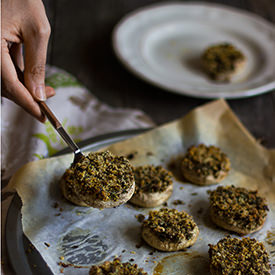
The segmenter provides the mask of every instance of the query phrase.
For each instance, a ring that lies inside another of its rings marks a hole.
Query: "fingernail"
[[[45,101],[46,99],[45,87],[41,85],[41,86],[36,87],[35,91],[35,95],[38,100]]]

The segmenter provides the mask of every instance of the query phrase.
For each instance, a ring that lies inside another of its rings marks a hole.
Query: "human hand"
[[[45,87],[44,78],[45,80],[45,68],[48,42],[50,34],[50,27],[43,4],[41,0],[1,0],[2,19],[1,30],[2,31],[1,44],[1,68],[2,90],[2,95],[13,101],[22,107],[28,112],[42,122],[44,122],[45,118],[41,111],[37,102],[45,100],[55,94],[54,89],[50,87]],[[25,54],[23,59],[22,44],[24,44],[24,50]],[[23,79],[18,76],[24,72]]]

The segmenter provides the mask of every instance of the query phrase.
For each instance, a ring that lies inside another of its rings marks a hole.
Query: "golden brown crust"
[[[177,251],[182,250],[193,245],[196,241],[198,237],[199,233],[198,227],[195,227],[193,231],[193,236],[190,240],[182,239],[175,243],[168,240],[165,240],[161,241],[157,235],[152,232],[149,227],[144,226],[142,229],[142,238],[151,246],[161,251]]]
[[[73,193],[70,191],[68,192],[67,184],[63,178],[62,178],[60,182],[60,186],[63,194],[66,199],[79,206],[90,207],[98,208],[99,209],[116,207],[129,201],[134,193],[135,187],[135,186],[134,182],[130,188],[129,187],[126,193],[120,194],[118,199],[115,201],[110,200],[106,201],[103,201],[99,199],[94,199],[88,196],[83,196],[80,198],[78,194]]]
[[[231,81],[232,77],[242,71],[246,63],[246,59],[244,55],[237,49],[232,45],[228,43],[222,43],[224,44],[219,44],[208,47],[205,51],[202,56],[202,61],[203,67],[207,74],[214,80],[220,82],[226,82]]]
[[[263,244],[254,239],[246,238],[241,239],[226,237],[218,242],[216,245],[209,245],[210,270],[212,275],[252,275],[256,274],[262,275],[266,275],[270,274],[271,268],[269,262],[269,258],[265,248]]]
[[[163,208],[157,211],[150,211],[148,219],[143,222],[142,229],[142,238],[151,246],[159,250],[164,251],[177,251],[189,247],[195,243],[199,234],[199,230],[192,217],[183,211],[180,212],[175,209],[169,209]]]
[[[224,220],[215,214],[215,212],[210,206],[210,215],[211,219],[214,223],[220,227],[233,232],[237,233],[242,236],[242,235],[246,235],[257,231],[261,229],[263,226],[266,218],[265,217],[262,221],[262,224],[259,225],[252,230],[250,230],[243,228],[239,228],[238,226],[229,224]]]
[[[160,205],[166,201],[171,195],[173,191],[172,173],[167,170],[161,166],[146,165],[144,166],[139,166],[134,169],[135,181],[135,192],[130,201],[132,203],[139,206],[144,207],[154,207]]]
[[[237,233],[241,235],[252,233],[261,229],[266,219],[268,208],[265,200],[259,196],[258,197],[257,191],[250,191],[244,188],[239,188],[232,186],[228,186],[224,187],[220,186],[215,190],[210,193],[210,215],[213,222],[217,225],[223,228]]]
[[[132,264],[128,262],[123,263],[117,258],[112,261],[107,261],[100,265],[96,265],[92,266],[89,272],[89,275],[109,275],[107,274],[114,275],[148,275],[148,273],[143,270],[144,269],[138,267],[137,264]]]
[[[126,158],[113,156],[110,152],[106,151],[107,152],[91,153],[76,164],[72,164],[70,168],[66,170],[60,182],[60,187],[65,198],[77,205],[90,207],[103,208],[108,208],[120,205],[128,201],[134,193],[135,185],[134,180],[133,169],[129,162]]]
[[[184,157],[181,164],[181,170],[184,177],[192,183],[203,186],[208,185],[217,184],[226,177],[230,169],[230,162],[228,158],[218,147],[212,146],[207,146],[203,144],[199,144],[198,146],[193,146],[189,147],[187,152]]]

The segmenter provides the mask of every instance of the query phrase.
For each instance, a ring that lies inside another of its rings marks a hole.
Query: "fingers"
[[[30,93],[26,88],[19,80],[12,60],[9,51],[6,40],[1,40],[1,67],[3,84],[2,95],[8,98],[13,101],[24,109],[29,113],[43,123],[45,121],[45,117],[42,113],[38,104]],[[46,92],[46,97],[52,97],[55,93],[54,89],[50,87],[47,87]]]
[[[39,120],[43,122],[45,118],[41,111],[37,101],[46,100],[46,98],[53,96],[56,92],[50,87],[45,87],[44,79],[45,77],[45,68],[48,42],[50,34],[50,27],[43,4],[42,0],[27,0],[23,1],[19,0],[7,0],[1,2],[1,8],[4,4],[1,29],[1,63],[2,95],[12,100],[23,108],[29,113]],[[25,57],[23,60],[22,47],[20,43],[24,43],[24,50]],[[8,40],[11,46],[8,48]],[[15,12],[19,10],[21,12]],[[24,76],[22,72],[24,70]]]
[[[46,100],[46,95],[44,79],[45,79],[45,68],[48,42],[50,34],[50,26],[47,18],[44,11],[43,15],[40,10],[45,11],[43,6],[38,8],[40,13],[39,20],[36,20],[34,24],[23,30],[23,37],[25,48],[25,66],[24,77],[25,85],[30,92],[37,101],[42,101]]]
[[[3,96],[7,97],[18,105],[22,107],[28,113],[33,116],[41,122],[45,122],[46,119],[43,113],[42,113],[38,103],[36,102],[28,91],[21,83],[21,86],[19,81],[19,86],[16,87],[16,85],[10,87],[13,92],[14,93],[7,92],[6,88],[3,91]],[[46,90],[46,97],[49,98],[55,95],[55,90],[51,87],[46,87],[45,92]]]
[[[18,43],[13,43],[10,49],[9,50],[13,63],[22,71],[24,71],[24,64],[23,55],[22,44]]]
[[[37,102],[34,100],[32,96],[29,92],[24,86],[21,82],[17,81],[18,82],[11,83],[7,88],[6,86],[3,90],[3,94],[2,95],[8,98],[20,106],[27,112],[31,115],[33,116],[40,121],[43,122],[45,121],[45,118],[41,111],[39,106]]]

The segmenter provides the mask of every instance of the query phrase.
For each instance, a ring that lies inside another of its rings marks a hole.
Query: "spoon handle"
[[[65,141],[75,154],[75,158],[82,156],[81,150],[80,149],[70,136],[63,127],[59,121],[50,109],[45,102],[41,101],[43,102],[39,102],[40,107],[42,111],[46,116],[50,122],[60,135],[63,139]]]

